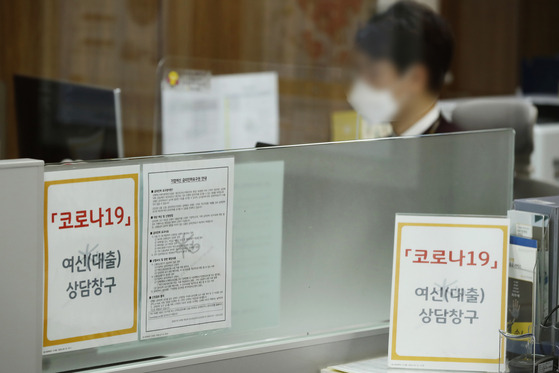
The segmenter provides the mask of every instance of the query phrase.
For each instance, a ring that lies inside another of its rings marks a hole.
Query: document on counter
[[[371,359],[353,362],[329,367],[321,370],[321,373],[416,373],[418,369],[394,368],[388,368],[388,361],[387,356],[382,356]],[[439,373],[445,373],[456,372],[452,370],[435,370]],[[435,372],[427,370],[423,372]]]
[[[141,339],[153,338],[229,327],[231,323],[231,265],[234,158],[187,161],[143,165],[144,198],[143,203],[142,284]]]
[[[358,361],[344,364],[332,366],[321,370],[321,373],[385,373],[389,371],[388,366],[388,360],[386,356],[381,356],[383,357],[379,357],[367,360]],[[399,372],[413,372],[413,370],[395,369],[391,368],[390,371]]]
[[[138,190],[139,166],[121,166],[45,172],[44,235],[44,313],[43,354],[57,353],[137,340],[138,310]]]

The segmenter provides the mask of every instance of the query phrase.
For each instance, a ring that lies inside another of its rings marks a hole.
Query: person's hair
[[[428,88],[435,93],[440,91],[443,85],[445,75],[450,67],[454,46],[452,33],[449,26],[445,20],[428,7],[417,2],[405,0],[395,3],[384,12],[373,16],[366,25],[358,30],[355,40],[357,48],[373,59],[387,59],[395,65],[399,72],[403,72],[410,66],[416,63],[422,63],[428,71],[429,77]]]

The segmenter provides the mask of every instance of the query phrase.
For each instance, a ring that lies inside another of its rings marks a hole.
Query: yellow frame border
[[[465,224],[447,224],[425,223],[398,223],[395,273],[394,302],[392,330],[391,357],[392,360],[420,361],[435,362],[479,363],[497,364],[500,363],[500,359],[472,358],[432,357],[410,356],[401,356],[396,353],[397,320],[399,292],[400,265],[401,239],[402,231],[405,226],[442,227],[475,228],[489,228],[502,230],[503,234],[503,255],[502,262],[504,266],[508,265],[507,260],[508,232],[509,227],[502,225],[487,225]],[[503,266],[502,274],[502,283],[501,322],[501,330],[505,330],[506,324],[506,306],[507,272]]]
[[[45,181],[44,188],[44,270],[44,302],[43,306],[44,310],[43,327],[43,347],[47,347],[102,338],[127,334],[137,332],[138,294],[137,288],[138,276],[138,173],[134,174],[128,174],[81,178],[50,181]],[[107,332],[61,339],[52,341],[47,338],[48,304],[48,229],[47,225],[48,221],[48,188],[53,185],[66,184],[85,182],[111,180],[116,180],[119,179],[132,179],[134,182],[134,220],[135,224],[134,229],[135,234],[134,241],[134,295],[133,299],[134,305],[133,326],[130,328]]]

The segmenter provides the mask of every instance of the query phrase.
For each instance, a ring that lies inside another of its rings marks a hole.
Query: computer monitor
[[[119,89],[108,89],[51,80],[15,75],[14,79],[15,101],[20,157],[41,159],[47,162],[59,162],[65,159],[86,160],[124,157]]]

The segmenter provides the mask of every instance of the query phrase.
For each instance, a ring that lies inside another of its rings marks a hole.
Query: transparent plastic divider
[[[165,81],[170,71],[206,72],[212,76],[264,72],[276,72],[278,79],[280,141],[276,145],[290,145],[331,141],[331,124],[332,114],[336,111],[352,110],[346,99],[353,77],[351,69],[290,64],[196,58],[192,58],[181,56],[167,56],[159,62],[156,74],[156,106],[154,123],[152,155],[162,154],[162,143],[161,82]]]
[[[43,358],[45,372],[65,371],[152,358],[162,363],[171,357],[189,357],[203,352],[213,354],[240,348],[251,348],[270,343],[285,343],[338,333],[387,328],[389,316],[394,224],[395,213],[505,215],[512,203],[514,133],[511,129],[457,134],[356,141],[141,158],[47,166],[44,172],[79,169],[226,157],[235,157],[235,179],[233,225],[233,272],[232,327],[228,329],[142,341],[47,356]],[[256,263],[245,265],[247,260],[263,251],[271,250],[270,260],[263,264],[280,274],[276,282],[269,278],[269,300],[274,308],[257,307],[262,289],[256,288],[263,267]],[[239,237],[260,237],[263,228],[280,230],[281,246],[273,239],[261,245],[239,244]],[[257,210],[279,201],[281,217],[269,226],[262,225]],[[275,185],[254,186],[253,180],[283,180],[282,189]],[[247,203],[257,203],[256,207],[247,208]]]

